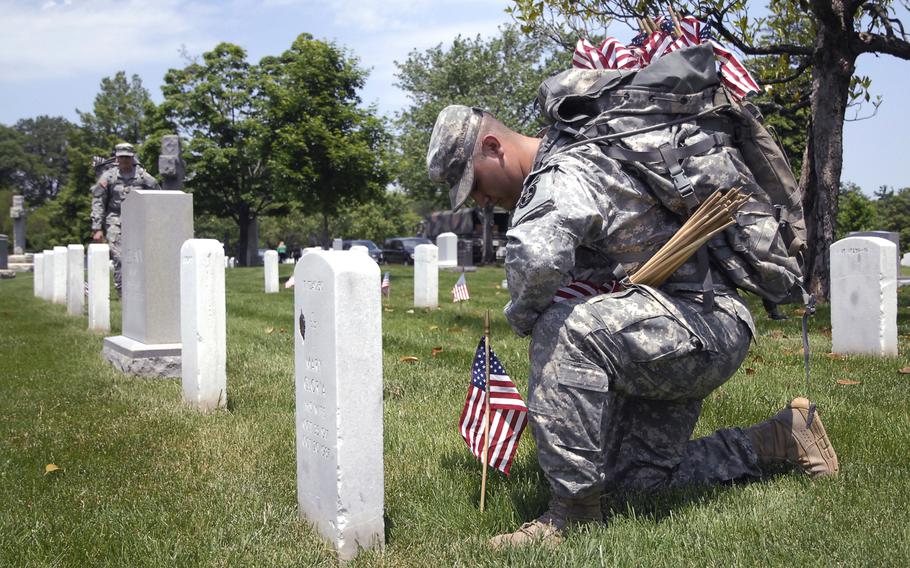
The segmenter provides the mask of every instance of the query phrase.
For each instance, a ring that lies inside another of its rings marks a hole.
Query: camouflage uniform
[[[721,430],[705,438],[689,441],[705,397],[734,373],[746,355],[755,329],[748,309],[720,272],[712,271],[715,294],[713,307],[706,310],[700,293],[702,286],[694,259],[682,267],[658,290],[642,287],[565,303],[552,303],[556,289],[572,280],[610,281],[617,262],[630,271],[654,253],[680,226],[679,220],[656,201],[644,184],[596,148],[583,146],[550,156],[527,177],[507,235],[506,268],[511,299],[504,313],[518,335],[532,335],[528,406],[541,467],[557,497],[585,497],[605,489],[657,489],[695,483],[707,484],[760,475],[754,448],[741,428]]]
[[[161,190],[158,182],[140,166],[134,165],[132,174],[128,177],[124,176],[117,167],[110,168],[101,175],[95,185],[91,188],[92,194],[92,207],[91,218],[93,231],[99,231],[104,225],[106,239],[110,247],[111,255],[114,262],[114,276],[115,286],[119,293],[121,286],[121,224],[120,217],[122,203],[132,189],[148,189]]]

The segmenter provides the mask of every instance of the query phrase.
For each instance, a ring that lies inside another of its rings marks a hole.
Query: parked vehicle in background
[[[383,255],[386,262],[391,263],[414,264],[414,250],[417,245],[424,244],[434,244],[430,239],[421,237],[397,237],[384,240]]]
[[[418,233],[422,236],[435,241],[439,234],[450,232],[456,234],[458,238],[458,259],[459,265],[479,264],[482,260],[484,243],[483,222],[483,212],[481,208],[469,208],[465,207],[456,212],[450,211],[438,211],[430,214],[422,222]],[[505,234],[509,226],[510,220],[510,214],[507,210],[496,207],[491,220],[490,241],[493,256],[490,261],[500,262],[503,256],[507,238]]]
[[[363,246],[367,248],[370,257],[376,262],[380,264],[384,262],[384,258],[383,251],[372,240],[358,239],[343,240],[343,249],[348,250],[353,246]]]

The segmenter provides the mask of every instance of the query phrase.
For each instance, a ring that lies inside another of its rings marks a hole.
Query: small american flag
[[[452,299],[453,303],[461,301],[465,301],[470,299],[465,277],[464,273],[462,273],[452,290]]]
[[[389,297],[390,291],[390,272],[386,271],[384,274],[383,278],[381,282],[381,292],[384,297]]]
[[[623,287],[619,283],[614,281],[603,284],[596,284],[589,281],[577,280],[571,282],[567,285],[559,288],[553,299],[554,304],[578,298],[583,298],[620,291]]]
[[[492,349],[490,349],[490,380],[489,389],[490,421],[488,429],[491,442],[488,447],[487,464],[508,475],[522,433],[527,423],[527,408],[514,384],[506,373]],[[474,456],[482,460],[483,451],[486,441],[484,434],[485,403],[487,395],[485,364],[485,336],[477,348],[472,368],[471,379],[465,405],[459,420],[459,431]]]
[[[675,29],[673,21],[667,17],[659,17],[657,22],[659,30],[651,33],[643,32],[633,38],[627,46],[609,36],[598,49],[585,39],[578,40],[573,57],[573,66],[577,68],[596,69],[641,69],[662,56],[677,50],[707,42],[711,44],[714,51],[715,58],[720,64],[720,76],[723,83],[737,98],[743,98],[752,92],[761,92],[760,87],[746,68],[733,53],[725,48],[714,39],[707,24],[690,15],[680,19],[679,24],[681,35],[674,37]]]

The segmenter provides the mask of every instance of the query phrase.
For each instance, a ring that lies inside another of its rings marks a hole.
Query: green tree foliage
[[[167,119],[176,124],[189,139],[185,158],[190,175],[185,186],[194,193],[194,208],[199,212],[233,219],[239,229],[240,250],[245,250],[250,222],[259,216],[279,209],[285,204],[287,196],[282,187],[272,187],[268,174],[272,147],[265,124],[258,69],[247,61],[247,54],[240,46],[222,42],[211,51],[203,54],[201,61],[192,62],[182,69],[171,69],[166,73],[162,89],[165,99],[161,106]],[[245,264],[247,259],[238,253],[241,263]]]
[[[841,239],[851,232],[856,231],[862,231],[879,230],[881,223],[879,219],[877,203],[865,195],[859,186],[848,182],[842,185],[839,195],[839,202],[837,224],[836,239]]]
[[[336,45],[315,39],[310,34],[301,34],[281,56],[264,58],[260,64],[265,105],[265,124],[274,153],[270,179],[273,186],[281,187],[308,212],[321,217],[323,244],[328,245],[330,219],[358,205],[380,199],[389,179],[385,165],[389,142],[385,127],[373,108],[361,108],[358,94],[368,73],[358,67],[358,60]]]
[[[910,41],[894,8],[896,4],[908,8],[907,1],[879,0],[767,0],[766,10],[757,13],[746,0],[681,0],[673,3],[680,12],[693,14],[710,24],[718,39],[748,56],[768,59],[756,67],[762,83],[780,86],[794,84],[793,91],[771,103],[791,103],[790,111],[809,108],[806,150],[801,166],[800,185],[803,195],[810,246],[806,262],[808,288],[822,299],[827,298],[829,287],[829,248],[834,239],[843,150],[843,125],[849,106],[872,101],[869,78],[855,75],[857,58],[864,53],[886,54],[903,59],[910,59]],[[551,26],[595,22],[605,27],[616,20],[633,26],[637,18],[657,15],[665,10],[664,3],[652,0],[514,0],[513,15],[529,29],[546,29]],[[798,86],[808,78],[811,87],[804,91]]]
[[[18,188],[30,206],[37,206],[55,197],[66,182],[69,170],[69,158],[67,152],[68,141],[73,125],[63,117],[52,117],[44,115],[31,119],[21,119],[13,127],[22,134],[23,149],[31,159],[31,167],[23,171]]]
[[[91,142],[102,148],[112,147],[116,142],[124,141],[139,145],[144,138],[143,122],[151,101],[148,90],[144,88],[140,77],[134,74],[128,81],[125,71],[118,71],[114,77],[106,77],[102,79],[100,92],[96,95],[92,113],[77,111],[83,127],[95,135]]]
[[[875,203],[880,223],[875,229],[897,232],[900,234],[900,241],[905,250],[910,242],[910,187],[905,187],[896,191],[892,188],[884,186],[874,193],[877,199]]]
[[[424,52],[412,51],[405,62],[396,62],[398,86],[408,93],[411,103],[395,120],[399,134],[395,169],[398,182],[408,194],[422,202],[421,213],[450,208],[448,190],[430,181],[427,175],[425,158],[431,132],[439,111],[449,104],[461,104],[480,107],[492,113],[509,127],[526,134],[534,134],[542,126],[535,104],[538,87],[543,80],[570,64],[570,56],[563,52],[557,56],[552,45],[539,35],[522,33],[515,28],[504,28],[499,36],[491,39],[457,37],[450,46],[439,45]]]
[[[0,124],[0,188],[12,188],[19,189],[24,173],[34,168],[34,159],[25,152],[25,136],[16,129]]]

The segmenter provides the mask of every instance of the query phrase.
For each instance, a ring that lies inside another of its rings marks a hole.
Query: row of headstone
[[[86,302],[86,292],[88,295],[88,329],[96,331],[110,331],[110,250],[108,244],[90,244],[88,248],[88,280],[86,285],[85,271],[86,267],[85,248],[80,244],[72,244],[65,247],[57,246],[34,255],[34,271],[33,290],[34,296],[54,303],[65,304],[69,315],[80,316],[85,312]]]
[[[236,266],[236,258],[234,257],[230,257],[224,256],[223,261],[224,268],[235,268]]]

